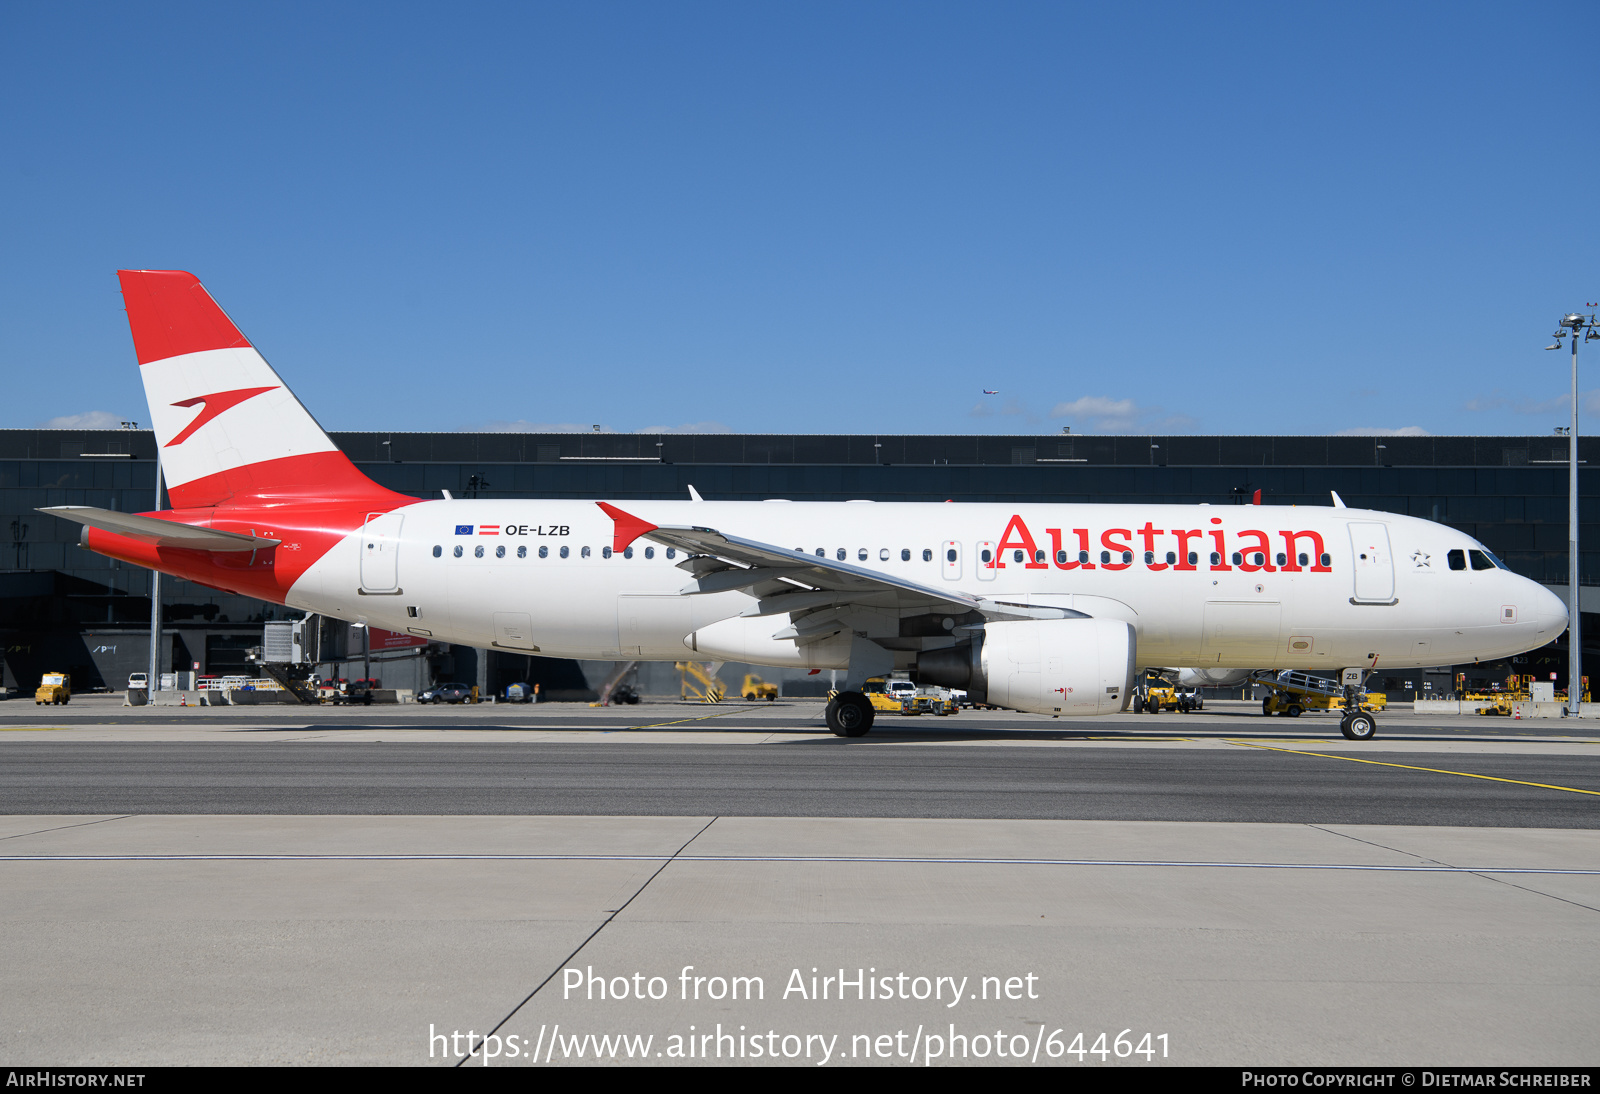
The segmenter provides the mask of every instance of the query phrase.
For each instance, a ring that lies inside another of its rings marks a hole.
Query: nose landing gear
[[[1376,723],[1372,716],[1364,712],[1357,711],[1344,717],[1341,721],[1341,731],[1346,738],[1353,740],[1371,740],[1376,734]]]

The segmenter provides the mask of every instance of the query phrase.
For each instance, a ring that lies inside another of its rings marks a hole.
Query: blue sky
[[[1600,298],[1595,4],[920,4],[5,4],[0,14],[0,376],[0,427],[147,416],[113,272],[120,266],[193,270],[328,429],[577,428],[790,432],[1321,432],[1544,433],[1566,419],[1567,356],[1542,351],[1561,312]]]

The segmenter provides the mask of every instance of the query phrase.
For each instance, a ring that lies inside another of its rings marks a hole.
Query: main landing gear
[[[859,692],[845,691],[837,694],[828,703],[825,710],[825,717],[828,728],[833,734],[844,737],[861,737],[869,731],[874,721],[874,709],[865,695]]]

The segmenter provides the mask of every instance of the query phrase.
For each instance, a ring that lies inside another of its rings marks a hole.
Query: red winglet
[[[184,271],[118,270],[138,361],[141,365],[175,356],[206,350],[250,346],[248,341],[206,291],[195,276]]]
[[[1257,488],[1254,492],[1252,503],[1253,504],[1258,506],[1262,504],[1261,497],[1262,499],[1262,490]]]
[[[597,502],[598,506],[615,521],[613,551],[621,552],[640,536],[655,530],[658,527],[607,503]]]

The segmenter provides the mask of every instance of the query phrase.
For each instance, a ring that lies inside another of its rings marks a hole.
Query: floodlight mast
[[[1578,345],[1587,329],[1587,340],[1597,340],[1596,312],[1584,313],[1568,313],[1559,321],[1554,343],[1545,349],[1560,349],[1562,338],[1571,335],[1571,414],[1569,430],[1569,655],[1567,714],[1572,717],[1580,717],[1583,687],[1580,598],[1579,517],[1579,420]]]

